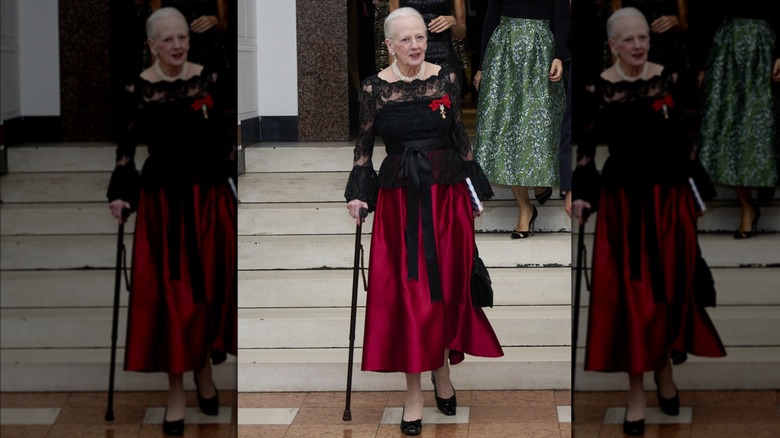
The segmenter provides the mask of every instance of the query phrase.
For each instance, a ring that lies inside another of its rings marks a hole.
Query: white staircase
[[[355,224],[346,211],[343,193],[352,162],[353,142],[265,144],[246,148],[246,173],[239,178],[239,353],[238,384],[242,391],[339,391],[345,388],[348,362],[349,326],[355,235]],[[571,255],[570,222],[556,196],[541,207],[536,227],[541,232],[526,240],[510,240],[508,232],[516,224],[516,205],[509,190],[496,190],[497,198],[485,203],[486,210],[477,221],[477,242],[495,285],[495,307],[485,309],[506,354],[500,359],[469,358],[452,369],[458,389],[569,389],[570,383],[571,307]],[[405,388],[405,380],[397,373],[365,373],[360,371],[365,295],[360,286],[359,294],[353,390],[397,390]],[[368,262],[372,215],[363,226],[362,242]],[[378,143],[374,163],[377,167],[384,156],[384,147]]]
[[[759,224],[760,234],[750,239],[736,240],[731,236],[739,221],[740,210],[733,189],[719,188],[716,200],[707,204],[708,212],[697,221],[700,232],[699,240],[704,257],[713,273],[717,295],[717,307],[707,309],[726,347],[727,357],[716,359],[689,356],[689,361],[674,368],[676,385],[684,390],[702,390],[778,389],[780,385],[780,235],[780,202],[777,198],[761,208],[762,214]],[[587,310],[589,296],[583,279],[575,382],[576,390],[624,390],[629,387],[626,373],[599,373],[582,371],[587,325]],[[596,216],[586,225],[584,242],[588,249],[588,267],[591,263],[593,234]],[[600,170],[608,154],[605,147],[598,147],[596,161]],[[646,388],[654,388],[650,372],[645,375]],[[575,228],[572,241],[574,255],[579,230]]]
[[[0,318],[1,386],[3,391],[99,391],[108,389],[110,363],[111,332],[118,225],[109,212],[105,195],[114,161],[115,145],[107,143],[81,144],[29,144],[8,148],[9,173],[0,178]],[[167,388],[167,379],[163,373],[129,373],[122,370],[128,296],[123,283],[121,291],[115,390],[163,390]],[[235,358],[230,358],[227,364],[215,367],[215,378],[221,388],[235,388]],[[133,214],[125,228],[125,242],[130,260],[134,219]],[[145,148],[139,148],[136,160],[141,164],[146,156]],[[185,378],[185,384],[190,389],[191,379]]]

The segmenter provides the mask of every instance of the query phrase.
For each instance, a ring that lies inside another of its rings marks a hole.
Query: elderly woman
[[[207,415],[218,415],[219,402],[209,359],[213,352],[236,354],[236,206],[229,179],[234,178],[235,167],[232,158],[232,143],[220,114],[217,97],[212,95],[216,77],[201,66],[188,61],[189,33],[186,20],[175,8],[163,8],[154,12],[147,20],[148,45],[157,60],[128,88],[126,129],[118,142],[116,166],[107,192],[111,213],[120,221],[125,221],[125,211],[137,211],[133,248],[132,276],[124,367],[127,371],[168,372],[169,390],[163,430],[170,435],[181,435],[184,428],[185,396],[182,373],[193,370],[199,408]],[[147,144],[149,155],[139,176],[133,160],[137,143]]]
[[[710,357],[723,357],[725,350],[704,308],[706,301],[697,286],[697,275],[708,272],[697,245],[695,192],[689,182],[692,145],[675,101],[675,75],[660,65],[646,61],[650,40],[648,22],[638,9],[627,7],[613,13],[607,21],[608,44],[617,60],[614,65],[602,72],[593,95],[596,117],[588,122],[578,153],[578,163],[573,182],[573,216],[584,224],[589,210],[598,210],[593,252],[593,278],[588,320],[585,371],[628,372],[630,386],[623,428],[627,435],[643,434],[646,403],[642,374],[654,371],[659,408],[668,415],[678,415],[679,398],[672,374],[671,357],[681,357],[688,353]],[[595,146],[600,141],[606,142],[610,153],[599,176],[594,164]]]
[[[406,435],[420,434],[423,403],[420,373],[431,370],[437,408],[446,415],[455,415],[457,403],[448,365],[460,363],[466,354],[485,357],[498,357],[504,354],[483,310],[472,305],[469,283],[474,251],[474,218],[466,178],[470,177],[482,199],[492,196],[490,186],[472,156],[470,144],[461,119],[460,96],[454,71],[425,61],[427,33],[423,18],[414,8],[404,7],[389,13],[385,23],[385,43],[394,60],[391,66],[363,81],[360,100],[360,131],[354,152],[354,166],[350,174],[345,194],[349,214],[360,222],[359,209],[365,208],[376,213],[372,232],[362,369],[368,371],[405,373],[407,386],[401,430]],[[388,154],[377,174],[371,161],[376,135],[382,136]]]

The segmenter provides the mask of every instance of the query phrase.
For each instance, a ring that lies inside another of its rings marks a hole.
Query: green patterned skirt
[[[699,155],[701,161],[714,183],[731,186],[766,187],[776,186],[778,182],[778,155],[773,107],[771,76],[773,60],[774,34],[765,20],[741,19],[727,19],[716,33],[709,56],[703,90],[702,120]]]
[[[534,186],[546,186],[557,187],[560,179],[558,150],[561,132],[561,126],[565,105],[565,91],[563,81],[550,82],[548,77],[554,53],[554,39],[547,20],[537,20],[502,17],[487,46],[482,68],[482,80],[480,86],[477,113],[476,137],[474,149],[475,157],[492,183],[497,185]]]

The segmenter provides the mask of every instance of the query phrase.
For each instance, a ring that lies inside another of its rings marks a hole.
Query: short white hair
[[[184,15],[177,9],[173,7],[163,7],[153,12],[148,18],[146,22],[146,31],[148,39],[152,39],[156,36],[153,32],[153,22],[161,18],[174,16],[180,18],[186,25],[187,21]]]
[[[411,7],[402,7],[393,11],[389,14],[385,20],[384,25],[384,30],[385,38],[389,39],[393,39],[394,35],[392,27],[393,22],[397,19],[401,18],[410,17],[417,17],[425,29],[425,23],[424,19],[420,13],[415,9]],[[427,34],[427,27],[426,32]]]
[[[644,23],[646,29],[649,31],[649,26],[647,22],[646,18],[643,13],[636,8],[632,7],[624,7],[617,10],[611,14],[607,21],[606,28],[608,38],[613,38],[615,35],[615,23],[622,18],[635,17],[641,18]]]

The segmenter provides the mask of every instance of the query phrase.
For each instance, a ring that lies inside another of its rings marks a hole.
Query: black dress
[[[362,369],[368,371],[412,373],[433,370],[443,366],[443,349],[450,349],[449,363],[458,364],[466,355],[496,357],[504,355],[500,344],[483,310],[473,306],[470,296],[470,274],[474,251],[474,222],[471,204],[465,178],[470,176],[480,197],[487,200],[494,194],[476,162],[471,161],[471,147],[461,119],[460,98],[455,85],[456,76],[452,70],[442,67],[439,73],[424,80],[390,83],[374,75],[362,82],[360,114],[361,128],[354,152],[355,166],[350,174],[345,193],[347,202],[357,199],[367,202],[375,213],[372,231]],[[382,136],[388,154],[376,175],[372,161],[375,136]]]
[[[235,164],[231,158],[232,142],[226,131],[218,99],[214,94],[216,76],[205,71],[187,80],[151,83],[140,78],[128,88],[125,119],[127,124],[117,147],[117,159],[130,158],[130,162],[114,170],[107,195],[109,200],[121,199],[129,202],[137,214],[133,243],[132,276],[124,368],[130,371],[161,371],[177,373],[203,368],[211,352],[236,353],[237,346],[236,319],[236,201],[231,185],[235,178]],[[133,159],[137,144],[146,144],[149,153],[139,177]]]
[[[695,196],[688,179],[693,173],[693,162],[689,160],[691,145],[675,99],[675,75],[664,73],[645,80],[612,83],[600,78],[593,96],[597,109],[578,151],[581,158],[592,158],[587,167],[579,166],[574,175],[572,198],[587,200],[598,212],[593,247],[593,276],[589,310],[585,370],[638,373],[664,368],[669,351],[711,357],[725,356],[725,349],[704,307],[708,300],[697,291],[697,278],[708,273],[697,242]],[[593,161],[597,141],[605,141],[609,148],[609,155],[599,176]]]

